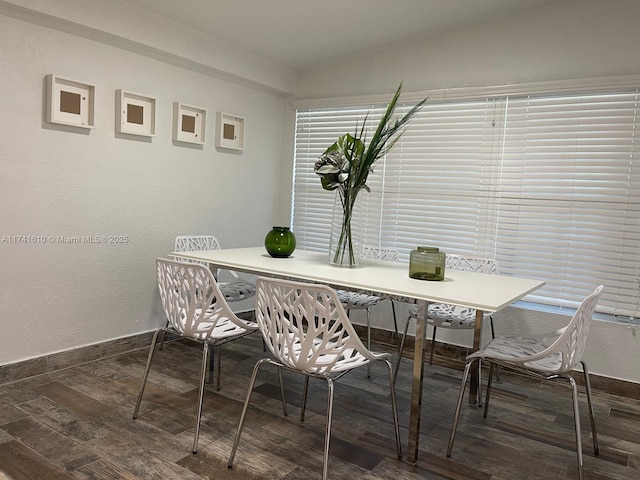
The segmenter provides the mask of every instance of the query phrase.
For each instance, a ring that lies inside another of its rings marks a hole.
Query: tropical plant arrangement
[[[321,177],[322,187],[326,190],[337,190],[342,205],[342,215],[340,232],[336,242],[330,246],[330,264],[351,267],[359,265],[359,255],[352,239],[351,222],[356,198],[361,190],[371,191],[366,184],[369,174],[373,173],[373,164],[388,153],[400,138],[407,124],[424,105],[427,98],[419,102],[400,118],[393,118],[402,87],[401,82],[368,144],[364,134],[368,116],[366,116],[360,129],[356,126],[354,135],[347,133],[339,137],[335,143],[328,147],[315,163],[314,172]]]

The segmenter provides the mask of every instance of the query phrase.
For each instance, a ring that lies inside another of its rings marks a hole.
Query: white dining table
[[[426,340],[426,314],[429,303],[447,303],[476,309],[476,320],[473,344],[473,350],[480,348],[483,312],[497,312],[544,285],[543,281],[500,275],[494,275],[454,270],[446,270],[444,281],[424,281],[410,278],[408,265],[404,263],[363,259],[358,268],[341,268],[330,265],[328,254],[297,249],[289,258],[272,258],[263,247],[240,248],[183,252],[173,252],[171,256],[206,262],[214,268],[226,269],[259,275],[281,277],[300,281],[320,283],[341,289],[357,291],[408,302],[417,302],[418,308],[413,367],[407,462],[417,463],[419,444],[424,366],[424,348]],[[478,375],[476,371],[469,392],[469,403],[476,404]]]

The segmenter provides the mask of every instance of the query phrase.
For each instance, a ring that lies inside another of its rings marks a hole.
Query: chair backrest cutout
[[[490,274],[499,274],[499,270],[497,262],[493,259],[489,258],[468,256],[453,254],[446,254],[446,268],[465,271]]]
[[[156,260],[158,285],[163,308],[171,327],[183,335],[200,340],[206,340],[212,336],[219,321],[229,318],[233,323],[240,324],[225,300],[210,270],[206,267],[197,263],[189,262],[184,262],[160,258]]]
[[[312,374],[325,375],[351,369],[364,363],[363,358],[371,359],[370,354],[361,342],[349,320],[334,290],[327,286],[261,277],[256,281],[256,320],[268,347],[277,360],[293,369]]]
[[[584,299],[576,311],[569,324],[561,330],[561,334],[553,343],[548,350],[553,353],[558,352],[562,355],[562,365],[559,370],[562,372],[567,372],[573,369],[581,360],[585,350],[587,337],[592,318],[599,299],[604,289],[604,285],[600,285],[589,295]]]
[[[366,258],[370,259],[388,261],[398,261],[399,257],[399,251],[393,248],[375,247],[363,245],[359,248],[361,248],[361,254],[362,258]]]

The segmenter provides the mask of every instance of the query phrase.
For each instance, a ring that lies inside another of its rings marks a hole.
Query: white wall
[[[640,74],[640,29],[636,26],[640,14],[640,2],[633,0],[564,0],[550,2],[546,6],[530,10],[516,17],[500,19],[461,30],[372,53],[330,65],[319,66],[299,74],[296,95],[298,99],[324,98],[372,94],[392,93],[402,79],[405,93],[448,88],[493,86],[559,80]],[[640,356],[640,340],[637,327],[595,321],[590,332],[589,343],[585,356],[593,373],[640,383],[640,371],[637,367],[637,360]],[[566,317],[510,308],[495,316],[498,333],[521,331],[542,332],[555,329],[569,321]],[[471,332],[442,331],[438,337],[462,345],[470,345]],[[388,310],[384,309],[375,320],[377,324],[389,326]],[[295,119],[291,112],[287,111],[287,121],[293,123]]]
[[[637,27],[637,20],[640,15],[640,3],[635,0],[553,0],[544,6],[526,11],[519,15],[476,25],[461,30],[368,54],[343,62],[320,66],[299,73],[296,91],[297,98],[315,98],[388,93],[392,94],[399,82],[403,81],[404,91],[413,92],[444,88],[491,86],[568,79],[636,74],[640,71],[640,33]]]
[[[181,37],[184,44],[199,45],[200,73],[176,66],[179,47],[173,52],[169,63],[145,56],[113,45],[115,37],[105,33],[105,42],[92,30],[85,39],[80,28],[69,34],[63,31],[78,10],[56,12],[61,21],[0,2],[0,87],[4,109],[0,121],[0,315],[0,365],[151,330],[165,322],[160,308],[155,276],[155,258],[173,250],[174,237],[179,234],[214,233],[224,246],[258,246],[276,220],[280,172],[284,91],[289,89],[290,72],[284,68],[277,77],[278,65],[254,64],[239,51],[236,62],[216,63],[215,44],[201,44],[202,38]],[[44,77],[50,73],[96,86],[95,129],[91,131],[45,123],[44,118]],[[115,92],[119,88],[157,98],[157,133],[152,139],[115,134]],[[203,148],[174,144],[171,139],[171,110],[174,100],[208,109],[207,141]],[[215,111],[232,113],[245,117],[245,149],[241,155],[213,148]],[[56,244],[50,236],[127,235],[127,244]],[[167,26],[152,21],[138,27],[152,48]],[[14,236],[43,236],[47,243],[25,243]],[[48,6],[79,2],[21,2]],[[108,17],[118,25],[117,8]],[[91,8],[79,9],[88,20]],[[98,7],[96,22],[106,14]],[[266,83],[258,80],[262,68]],[[194,64],[185,54],[185,65]]]

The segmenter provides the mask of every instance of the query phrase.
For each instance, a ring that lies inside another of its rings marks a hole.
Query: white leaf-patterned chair
[[[376,306],[386,298],[357,292],[345,290],[336,290],[337,294],[348,315],[351,310],[366,310],[367,348],[371,349],[370,309]],[[361,258],[365,258],[386,261],[398,261],[399,257],[399,253],[397,249],[389,248],[378,248],[364,245],[359,247]],[[395,300],[389,299],[391,303],[395,335],[397,336],[398,330],[395,306]],[[370,365],[367,370],[367,374],[370,378]]]
[[[162,306],[168,321],[168,326],[158,329],[153,336],[142,381],[134,411],[133,418],[137,418],[155,349],[159,335],[166,331],[203,344],[202,363],[193,451],[196,454],[204,392],[205,378],[210,347],[215,347],[257,331],[258,327],[256,323],[239,319],[230,308],[219,288],[211,271],[206,267],[198,263],[161,259],[156,259],[158,285]]]
[[[582,480],[584,475],[577,385],[570,372],[580,363],[582,364],[592,433],[594,452],[598,455],[597,433],[591,395],[591,389],[587,365],[582,359],[591,320],[598,301],[604,288],[601,284],[588,296],[582,302],[567,326],[557,331],[541,335],[523,336],[513,335],[497,337],[491,341],[484,347],[468,356],[454,417],[452,429],[447,451],[447,457],[451,455],[465,389],[471,365],[474,361],[491,363],[484,408],[484,417],[487,417],[492,381],[492,374],[496,365],[546,380],[563,379],[568,381],[572,390],[575,434],[578,469],[578,478]]]
[[[435,349],[436,333],[438,328],[463,329],[474,330],[476,321],[476,309],[447,304],[433,303],[428,306],[427,324],[433,327],[429,364],[432,364]],[[499,274],[498,264],[494,259],[452,254],[446,254],[446,269],[451,269],[490,274]],[[395,372],[396,376],[400,365],[405,341],[410,321],[416,321],[417,313],[417,304],[410,308],[409,316],[403,333],[398,351],[398,359]],[[485,313],[484,318],[490,321],[492,339],[495,336],[492,313]]]
[[[365,366],[375,361],[382,361],[387,367],[398,458],[402,457],[393,373],[389,353],[373,353],[366,348],[355,332],[335,291],[327,286],[260,277],[257,281],[256,316],[259,328],[268,347],[274,358],[265,358],[258,361],[254,368],[228,463],[230,469],[233,464],[258,372],[265,363],[277,366],[279,371],[284,369],[305,375],[305,379],[300,420],[304,420],[309,377],[325,380],[328,385],[328,397],[323,462],[323,480],[328,478],[328,464],[333,408],[334,382],[353,369]]]
[[[255,295],[255,284],[247,280],[240,277],[236,272],[229,270],[223,272],[231,279],[226,281],[220,281],[220,270],[212,270],[221,292],[227,302],[232,303],[239,302],[251,298]],[[175,252],[186,252],[208,250],[219,250],[221,247],[219,242],[215,236],[211,235],[184,235],[175,237]],[[211,355],[211,363],[209,381],[211,384],[213,378],[216,377],[216,387],[219,391],[221,387],[221,377],[220,373],[221,357],[221,350],[219,347],[215,352],[216,359]],[[206,266],[210,266],[205,262],[201,262],[185,258],[175,257],[179,260],[189,262],[199,263]],[[217,374],[213,374],[213,364],[217,362],[218,370]]]
[[[220,281],[219,276],[219,272],[215,270],[214,275],[218,283],[219,287],[227,302],[237,302],[251,298],[255,295],[255,284],[247,280],[242,278],[235,271],[226,271],[231,275],[231,280],[227,281]],[[184,252],[208,250],[219,250],[221,247],[216,237],[212,235],[184,235],[175,237],[175,252]],[[189,261],[187,258],[182,260]]]

